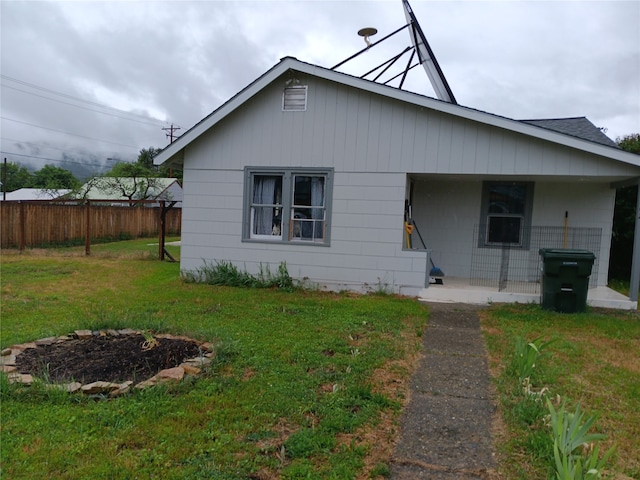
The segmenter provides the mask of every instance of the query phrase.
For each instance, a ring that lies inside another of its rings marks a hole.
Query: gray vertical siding
[[[434,260],[450,275],[466,277],[469,273],[473,225],[478,222],[483,178],[524,178],[535,181],[534,224],[559,222],[566,209],[572,212],[572,221],[601,226],[611,232],[612,192],[597,177],[628,173],[623,164],[558,145],[423,108],[300,74],[298,79],[309,86],[306,112],[283,112],[280,105],[284,79],[273,83],[187,147],[185,155],[185,181],[181,261],[183,270],[194,270],[205,260],[228,260],[256,272],[262,263],[274,266],[285,260],[292,275],[335,288],[351,288],[358,285],[391,284],[394,290],[409,292],[424,285],[425,253],[403,250],[403,213],[407,173],[432,174],[419,189],[414,204],[423,206],[416,216],[425,240],[434,253]],[[241,242],[244,166],[334,167],[333,205],[330,247]],[[556,177],[592,179],[588,186],[567,188],[547,183]],[[463,181],[439,180],[437,175],[460,175]],[[599,254],[608,259],[608,244]]]
[[[282,83],[275,83],[247,102],[209,132],[188,147],[186,168],[240,168],[244,165],[325,166],[348,172],[418,172],[444,174],[565,176],[627,175],[629,169],[621,163],[540,140],[409,104],[405,104],[366,92],[310,77],[307,112],[282,112],[281,105]]]

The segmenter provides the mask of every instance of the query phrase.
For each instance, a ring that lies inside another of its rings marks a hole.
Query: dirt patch
[[[154,344],[150,345],[147,338],[140,334],[131,334],[120,336],[96,336],[80,339],[72,339],[49,345],[39,345],[35,348],[28,348],[16,357],[16,367],[19,372],[46,379],[53,383],[62,383],[74,381],[82,383],[88,383],[100,381],[117,383],[126,381],[141,382],[163,370],[177,366],[186,359],[197,357],[202,353],[198,342],[182,339],[155,338]]]
[[[638,350],[640,344],[640,340],[636,339],[611,339],[601,337],[589,337],[584,340],[589,343],[595,351],[604,352],[609,352],[603,359],[614,367],[627,370],[634,373],[640,373],[640,358],[636,356],[633,352]]]

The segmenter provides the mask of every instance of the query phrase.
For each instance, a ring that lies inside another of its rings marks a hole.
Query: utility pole
[[[176,137],[174,134],[174,131],[180,130],[180,127],[174,126],[172,123],[170,127],[163,127],[162,130],[167,131],[166,136],[170,139],[170,143],[174,143],[173,142]]]
[[[5,156],[4,161],[4,166],[2,182],[3,196],[3,201],[6,201],[7,185],[7,159]]]

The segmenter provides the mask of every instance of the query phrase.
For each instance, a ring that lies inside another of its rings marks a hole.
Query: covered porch
[[[481,304],[494,303],[540,303],[541,261],[539,249],[560,249],[585,250],[593,253],[595,257],[588,283],[587,304],[596,307],[635,310],[638,305],[636,296],[627,297],[607,287],[613,205],[615,197],[615,187],[606,179],[577,180],[570,177],[547,177],[531,176],[521,177],[408,174],[406,189],[409,222],[414,225],[404,242],[405,249],[425,251],[426,258],[426,278],[433,277],[436,270],[445,272],[441,285],[426,281],[418,296],[421,300],[439,302],[455,302]]]

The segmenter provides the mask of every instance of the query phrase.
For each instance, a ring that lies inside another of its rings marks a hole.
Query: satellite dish
[[[364,37],[364,40],[367,45],[367,46],[371,46],[371,41],[370,43],[369,37],[374,35],[378,32],[376,28],[370,27],[366,27],[361,29],[357,32],[359,36]]]
[[[402,0],[406,18],[409,25],[409,31],[412,42],[418,54],[420,63],[425,70],[435,92],[438,98],[453,104],[457,104],[455,98],[428,42],[407,0]]]

